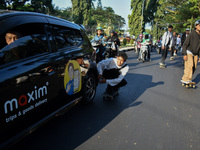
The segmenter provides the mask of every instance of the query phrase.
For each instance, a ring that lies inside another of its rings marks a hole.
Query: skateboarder
[[[165,60],[167,56],[168,52],[168,50],[171,50],[172,45],[173,41],[173,37],[172,32],[173,26],[171,25],[168,26],[168,31],[165,32],[162,38],[162,53],[161,60],[159,64],[161,65],[159,66],[165,66]]]
[[[111,95],[116,92],[118,92],[119,88],[126,85],[127,83],[125,79],[124,78],[128,71],[129,70],[129,66],[127,65],[126,61],[128,57],[125,52],[119,52],[117,58],[112,58],[105,60],[100,61],[98,64],[98,68],[97,68],[99,73],[98,80],[99,78],[99,83],[108,83],[107,90],[106,88],[106,93],[111,94]]]
[[[197,66],[198,58],[200,55],[200,24],[200,20],[197,20],[195,23],[195,28],[187,37],[183,45],[183,51],[182,51],[184,62],[185,60],[185,65],[184,74],[181,81],[182,83],[186,83],[192,82],[192,76],[195,71],[195,70]],[[200,59],[199,60],[200,62]]]

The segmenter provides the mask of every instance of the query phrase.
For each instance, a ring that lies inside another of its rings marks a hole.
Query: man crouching
[[[99,78],[99,83],[108,83],[108,85],[106,91],[109,94],[113,94],[113,93],[118,91],[120,87],[122,87],[126,85],[127,83],[125,79],[124,78],[127,73],[129,69],[129,67],[126,62],[126,61],[128,57],[125,52],[119,52],[117,58],[112,58],[105,60],[100,61],[97,68],[99,73],[98,80]]]

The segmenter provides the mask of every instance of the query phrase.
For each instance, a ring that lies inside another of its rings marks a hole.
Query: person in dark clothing
[[[181,45],[182,47],[184,43],[188,35],[189,35],[190,29],[186,29],[186,32],[183,33],[181,40]]]
[[[197,20],[195,23],[195,30],[192,30],[192,31],[187,37],[183,45],[183,49],[182,54],[183,54],[183,58],[185,62],[184,74],[181,81],[182,83],[186,83],[192,82],[192,76],[195,71],[197,66],[198,58],[200,55],[200,24],[200,20]],[[200,59],[199,60],[200,62]]]
[[[177,40],[176,32],[173,32],[173,40],[170,54],[171,55],[170,60],[174,60],[174,53]]]
[[[105,40],[108,41],[113,42],[112,48],[110,49],[110,53],[109,51],[111,57],[114,57],[118,55],[118,46],[121,46],[120,43],[119,39],[114,30],[111,30],[110,32],[110,36]]]

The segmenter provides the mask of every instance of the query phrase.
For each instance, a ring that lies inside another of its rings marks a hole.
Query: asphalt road
[[[163,69],[160,69],[158,64],[161,56],[155,52],[151,53],[152,61],[143,63],[136,60],[137,59],[135,51],[128,51],[127,53],[129,57],[128,62],[130,69],[126,77],[125,78],[128,82],[127,86],[120,89],[119,94],[114,101],[102,101],[102,95],[106,87],[105,84],[99,85],[97,89],[97,93],[93,104],[85,105],[78,105],[65,114],[52,120],[34,132],[29,136],[17,144],[13,149],[28,150],[86,150],[200,150],[200,145],[200,82],[200,67],[199,65],[194,75],[194,79],[197,83],[197,89],[187,89],[181,85],[180,80],[183,74],[183,69],[182,58],[180,54],[174,61],[169,61],[169,53],[166,60],[167,68]]]

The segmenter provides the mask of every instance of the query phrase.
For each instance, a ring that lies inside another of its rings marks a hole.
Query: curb
[[[129,47],[131,48],[124,48],[118,50],[120,51],[131,51],[136,49],[133,47]]]

